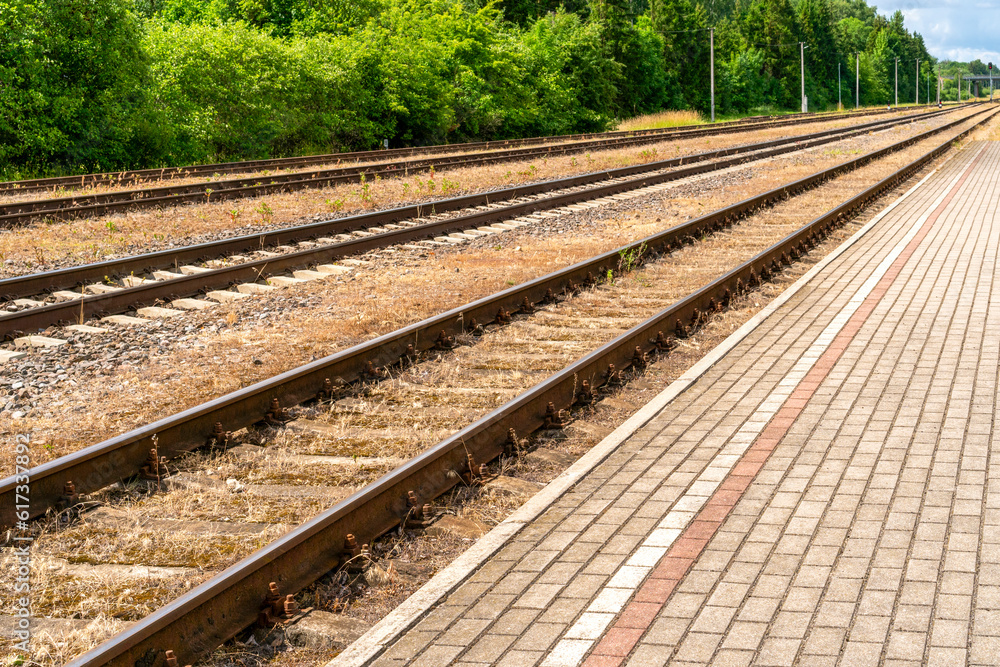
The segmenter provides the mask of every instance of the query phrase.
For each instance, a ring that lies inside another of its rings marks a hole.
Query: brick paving
[[[994,283],[1000,239],[994,204],[1000,179],[1000,144],[977,142],[958,154],[825,267],[699,378],[647,422],[369,662],[375,665],[485,665],[562,667],[636,665],[992,665],[1000,663],[1000,463],[991,448],[1000,358],[1000,285]]]

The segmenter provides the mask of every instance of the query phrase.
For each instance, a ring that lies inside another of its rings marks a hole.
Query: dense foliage
[[[899,100],[913,101],[916,59],[922,60],[922,75],[932,67],[921,37],[906,30],[900,12],[887,19],[860,0],[574,0],[0,0],[0,175],[153,166],[374,147],[387,138],[391,145],[449,142],[606,129],[617,119],[669,108],[709,111],[709,25],[715,28],[716,109],[719,114],[798,109],[800,89],[800,42],[805,42],[806,91],[812,110],[833,108],[838,102],[837,73],[841,64],[843,104],[853,107],[855,66],[858,62],[862,106],[892,101],[894,62],[899,57]],[[977,61],[966,65],[948,63],[947,76],[983,65]]]

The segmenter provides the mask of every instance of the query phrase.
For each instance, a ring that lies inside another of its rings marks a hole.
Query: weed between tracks
[[[620,122],[616,129],[622,131],[634,131],[681,126],[685,125],[706,124],[705,119],[697,111],[683,110],[665,111],[636,117]]]

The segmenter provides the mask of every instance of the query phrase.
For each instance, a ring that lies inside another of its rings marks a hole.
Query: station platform
[[[995,203],[1000,177],[1000,142],[973,142],[912,188],[691,370],[329,665],[482,665],[568,667],[688,665],[995,665],[1000,663],[1000,451],[992,447],[1000,358],[1000,281],[996,280],[1000,234]]]

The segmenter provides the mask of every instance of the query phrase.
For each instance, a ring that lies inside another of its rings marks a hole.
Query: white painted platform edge
[[[712,367],[781,306],[788,301],[821,271],[864,237],[878,223],[939,171],[939,166],[880,212],[847,240],[813,267],[760,311],[616,429],[449,565],[435,575],[423,586],[329,663],[325,667],[360,667],[368,663],[401,634],[417,623],[436,604],[456,589],[525,526],[544,512],[565,492],[613,453],[616,449]]]

